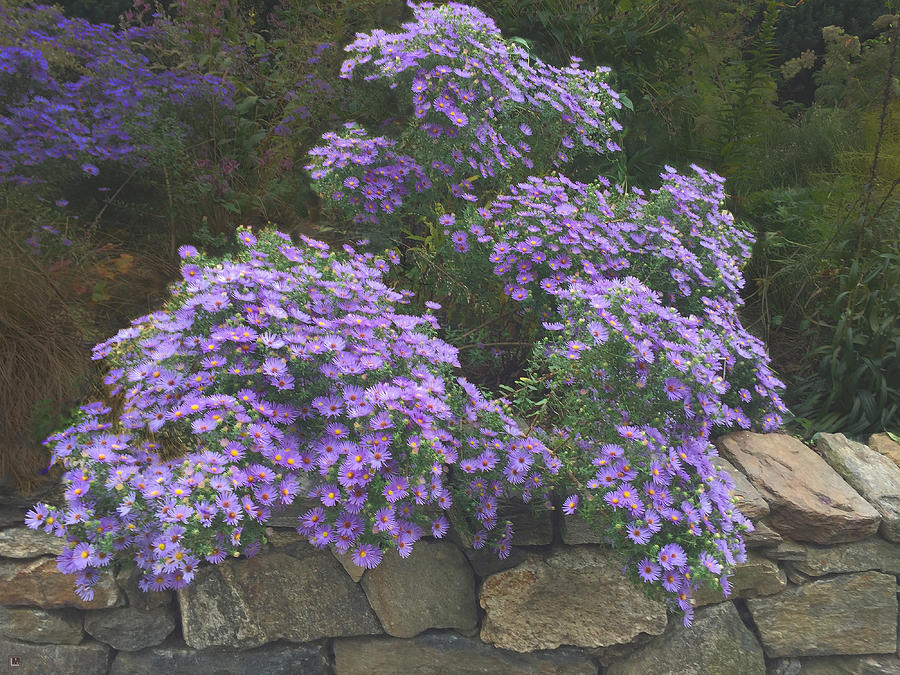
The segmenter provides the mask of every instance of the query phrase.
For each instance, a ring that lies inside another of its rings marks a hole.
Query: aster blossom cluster
[[[725,198],[721,178],[694,166],[694,176],[682,176],[667,166],[662,185],[648,194],[636,187],[629,193],[603,179],[589,186],[563,177],[533,178],[514,187],[482,210],[477,252],[488,257],[495,274],[505,280],[504,293],[546,315],[549,307],[565,320],[543,322],[544,328],[564,336],[554,349],[567,359],[579,359],[589,345],[603,345],[610,332],[624,334],[632,349],[633,370],[623,374],[642,391],[650,373],[663,362],[673,369],[663,399],[684,401],[688,420],[696,411],[709,420],[700,427],[707,431],[710,425],[751,427],[751,417],[761,419],[765,431],[780,427],[785,408],[778,392],[783,386],[769,367],[763,343],[743,327],[735,312],[744,303],[739,294],[743,281],[739,267],[750,255],[751,236],[735,225],[732,215],[721,208]],[[642,294],[641,302],[627,302],[633,309],[613,316],[611,303],[625,294]],[[698,382],[692,390],[686,383]]]
[[[515,43],[503,39],[494,22],[477,9],[456,3],[439,6],[409,3],[415,20],[402,26],[403,32],[363,34],[345,48],[353,56],[344,62],[340,76],[385,84],[394,92],[405,123],[396,140],[411,157],[373,151],[386,145],[385,137],[372,137],[355,123],[342,132],[325,134],[326,144],[312,149],[309,169],[321,188],[357,221],[391,227],[400,213],[416,213],[411,206],[443,200],[453,203],[478,202],[480,197],[528,174],[537,165],[561,166],[579,154],[615,153],[620,149],[613,138],[622,127],[609,113],[624,106],[619,96],[607,83],[609,68],[584,71],[576,58],[566,68],[557,68],[531,56]]]
[[[58,561],[61,572],[76,574],[79,594],[88,599],[99,572],[117,552],[130,551],[144,573],[143,590],[179,589],[191,582],[201,560],[217,564],[230,555],[255,555],[264,539],[264,524],[273,511],[306,497],[316,503],[300,517],[298,532],[319,548],[333,547],[367,569],[379,564],[384,549],[395,548],[405,558],[423,535],[441,538],[449,530],[451,510],[478,527],[477,540],[485,546],[498,523],[496,501],[504,492],[503,466],[512,464],[511,454],[543,469],[554,461],[538,439],[524,437],[502,406],[485,398],[476,387],[452,375],[457,350],[435,336],[436,318],[397,313],[409,294],[389,289],[381,279],[390,262],[346,247],[342,255],[332,254],[326,245],[309,238],[296,247],[287,236],[273,231],[260,236],[241,230],[244,252],[235,260],[211,262],[184,246],[183,279],[164,310],[145,316],[94,349],[94,356],[113,365],[105,380],[112,396],[121,396],[121,411],[114,415],[101,402],[82,407],[78,422],[47,440],[55,460],[64,463],[67,507],[61,511],[40,503],[29,513],[28,525],[68,538],[71,545]],[[507,527],[493,537],[498,554],[508,555],[512,531]],[[457,465],[468,478],[463,485],[451,484],[448,473]]]
[[[0,8],[0,19],[14,37],[12,43],[0,46],[0,181],[24,185],[45,180],[39,167],[74,165],[86,175],[97,176],[104,162],[118,162],[130,167],[143,166],[154,149],[141,139],[143,131],[157,125],[162,109],[213,101],[224,107],[232,106],[233,87],[224,80],[186,68],[158,70],[134,45],[159,39],[161,30],[149,26],[120,30],[65,17],[59,10],[47,6]]]

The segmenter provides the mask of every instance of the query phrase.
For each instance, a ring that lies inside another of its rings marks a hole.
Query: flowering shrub
[[[741,533],[753,528],[730,501],[731,478],[714,465],[713,427],[778,427],[783,406],[762,344],[743,328],[736,315],[750,239],[724,210],[722,178],[697,168],[687,177],[666,166],[662,186],[648,192],[611,185],[604,177],[589,185],[550,171],[567,158],[571,129],[589,152],[616,150],[604,106],[618,101],[599,74],[551,70],[502,40],[490,20],[471,7],[422,3],[404,33],[361,36],[347,49],[359,54],[344,67],[413,93],[412,110],[399,137],[374,137],[352,122],[311,153],[313,177],[338,206],[382,232],[401,233],[416,213],[433,214],[436,248],[452,273],[470,274],[487,289],[495,279],[534,339],[531,357],[507,400],[492,401],[466,380],[453,376],[458,350],[438,336],[437,303],[421,316],[396,311],[413,294],[389,288],[382,275],[401,258],[392,251],[385,260],[346,245],[340,254],[309,238],[297,246],[283,234],[239,232],[245,249],[233,260],[212,261],[185,247],[183,278],[165,309],[140,319],[94,351],[113,365],[106,383],[124,398],[120,414],[93,403],[73,426],[48,440],[66,468],[68,507],[60,512],[38,504],[27,523],[69,538],[73,545],[60,559],[60,569],[78,574],[78,592],[89,598],[96,573],[116,551],[135,550],[145,589],[180,588],[191,581],[199,561],[257,552],[270,511],[304,494],[319,503],[301,516],[298,531],[314,545],[351,553],[358,566],[373,567],[389,547],[406,556],[420,536],[443,537],[451,521],[474,528],[474,546],[491,545],[501,558],[508,555],[513,530],[498,511],[498,502],[512,495],[550,507],[560,494],[564,513],[582,515],[629,559],[628,574],[668,597],[690,623],[692,592],[704,581],[729,592],[728,573],[745,556]],[[478,172],[480,197],[466,180],[448,184],[463,164]],[[449,213],[443,203],[456,192],[463,202]],[[536,134],[534,151],[520,139]]]
[[[65,462],[68,507],[60,514],[41,504],[29,515],[29,525],[70,538],[76,544],[60,560],[61,571],[78,574],[79,593],[88,598],[98,569],[109,563],[114,552],[134,547],[137,564],[146,571],[143,589],[181,588],[191,581],[200,558],[219,563],[229,554],[256,553],[271,509],[290,504],[300,492],[321,502],[304,515],[298,531],[319,548],[332,544],[364,567],[376,566],[386,545],[395,546],[405,558],[423,533],[440,538],[449,528],[447,513],[456,502],[486,529],[494,529],[503,458],[510,448],[528,448],[529,463],[553,463],[540,441],[521,437],[513,420],[463,379],[450,376],[457,350],[435,336],[435,317],[396,313],[406,294],[388,289],[380,278],[389,263],[346,247],[345,256],[330,254],[326,245],[307,239],[297,248],[285,234],[267,233],[259,241],[248,231],[240,232],[246,250],[235,260],[215,264],[186,247],[183,279],[165,310],[141,318],[93,351],[114,366],[105,380],[113,394],[123,394],[122,412],[107,422],[110,409],[97,403],[82,408],[78,423],[50,438],[54,458]],[[477,460],[478,479],[460,489],[448,482],[449,469],[458,464],[469,474]],[[505,529],[496,546],[507,555],[511,531]],[[164,459],[174,450],[188,450],[184,457]]]
[[[550,316],[516,400],[517,408],[553,431],[547,444],[556,451],[574,492],[564,501],[564,512],[584,515],[632,559],[631,575],[663,585],[690,619],[690,590],[705,579],[715,578],[727,594],[727,569],[745,557],[740,532],[753,527],[730,502],[731,477],[714,466],[715,449],[708,440],[713,426],[751,428],[751,418],[762,418],[765,430],[779,427],[783,405],[776,390],[782,386],[768,367],[763,345],[743,328],[734,313],[741,303],[739,263],[749,256],[749,238],[720,207],[724,196],[720,178],[697,169],[693,178],[667,171],[663,186],[647,195],[635,188],[630,195],[607,188],[603,182],[588,186],[561,178],[533,179],[494,201],[484,214],[489,222],[472,253],[490,256],[495,274],[510,278],[505,291],[534,316]]]
[[[741,325],[735,310],[742,304],[740,264],[749,257],[751,237],[735,226],[731,214],[720,210],[725,197],[721,178],[695,167],[695,177],[681,176],[668,166],[663,185],[648,196],[635,187],[630,195],[608,187],[605,181],[590,186],[563,178],[533,179],[497,199],[483,211],[485,225],[470,226],[479,235],[472,253],[486,256],[494,265],[493,272],[506,280],[505,293],[543,317],[555,309],[560,319],[542,326],[571,339],[603,344],[608,330],[620,333],[634,347],[633,369],[614,381],[647,391],[647,378],[661,365],[655,357],[660,354],[674,371],[672,377],[697,383],[689,389],[679,385],[677,396],[666,390],[666,400],[684,400],[688,419],[693,405],[709,420],[699,428],[707,432],[710,424],[750,428],[750,417],[762,419],[767,431],[779,427],[784,406],[776,390],[783,386],[768,367],[764,346]],[[635,304],[634,318],[611,318],[611,304],[625,294],[643,295]],[[587,347],[557,340],[556,351],[565,358],[578,360]],[[601,334],[592,334],[585,326],[601,325]],[[652,389],[644,405],[658,394]]]
[[[623,127],[607,114],[610,109],[623,107],[619,96],[607,84],[608,69],[582,70],[576,58],[563,70],[532,58],[515,43],[503,40],[494,22],[476,9],[455,3],[436,8],[429,3],[410,4],[416,20],[403,26],[404,32],[393,34],[377,31],[359,37],[345,49],[355,55],[342,65],[342,78],[361,74],[366,81],[382,82],[397,93],[397,106],[406,123],[396,138],[372,136],[352,122],[341,132],[322,136],[328,143],[309,152],[314,162],[307,167],[323,192],[334,200],[358,222],[379,223],[379,214],[395,215],[381,221],[388,228],[398,222],[400,213],[416,214],[420,205],[438,202],[478,202],[478,194],[490,194],[527,175],[536,166],[560,166],[578,154],[614,152],[620,149],[611,136]]]
[[[133,28],[119,32],[108,25],[95,25],[79,19],[68,19],[56,9],[40,6],[0,8],[0,18],[13,40],[0,48],[0,181],[23,185],[46,180],[48,171],[73,165],[89,176],[96,176],[104,162],[118,162],[130,167],[145,165],[158,148],[147,140],[150,133],[159,139],[185,131],[164,115],[165,111],[211,100],[230,106],[232,91],[222,80],[185,68],[158,70],[138,46],[159,38],[159,31],[152,28]]]

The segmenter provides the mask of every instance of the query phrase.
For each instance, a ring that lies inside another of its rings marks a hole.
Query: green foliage
[[[394,26],[400,21],[403,5],[395,0],[345,0],[323,3],[289,0],[267,13],[265,3],[229,3],[219,31],[211,33],[207,28],[217,5],[190,0],[172,17],[176,27],[187,29],[194,51],[193,55],[207,72],[230,81],[235,86],[235,108],[230,116],[209,119],[207,140],[191,148],[189,160],[199,169],[185,178],[187,198],[178,203],[179,221],[197,221],[204,217],[209,231],[226,237],[232,221],[261,225],[274,220],[285,230],[309,231],[311,195],[306,174],[298,169],[308,149],[349,107],[377,116],[390,102],[359,98],[354,105],[346,95],[344,82],[335,77],[343,56],[341,48],[361,29],[375,22]]]
[[[808,159],[808,165],[788,174],[791,162],[776,162],[773,175],[782,167],[782,185],[767,185],[759,179],[745,204],[766,234],[760,239],[752,270],[759,283],[753,300],[765,333],[795,361],[793,373],[796,386],[789,393],[793,409],[810,432],[833,429],[861,434],[900,426],[900,396],[896,384],[900,379],[900,322],[897,220],[900,203],[896,190],[900,177],[900,104],[896,82],[897,24],[884,19],[879,25],[886,30],[879,38],[864,42],[836,27],[826,27],[824,56],[807,55],[785,65],[782,71],[791,76],[803,69],[814,68],[815,103],[785,127],[799,158]],[[770,153],[768,157],[786,156],[792,146],[774,139],[768,148],[782,147],[782,154]]]
[[[867,38],[874,37],[875,33],[871,24],[876,18],[887,11],[887,3],[883,0],[822,0],[793,3],[790,9],[781,13],[777,25],[777,46],[780,53],[785,60],[793,58],[806,50],[822,48],[822,29],[828,26],[841,26],[850,34],[863,36]]]
[[[799,402],[795,407],[795,414],[814,420],[817,431],[841,431],[858,434],[900,426],[900,299],[900,249],[895,240],[893,249],[868,260],[853,259],[848,268],[840,271],[835,282],[836,295],[831,305],[822,309],[828,322],[820,326],[830,341],[811,352],[810,356],[818,361],[817,370],[799,383],[794,393]]]

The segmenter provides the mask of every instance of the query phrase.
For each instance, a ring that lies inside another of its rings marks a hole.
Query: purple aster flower
[[[571,515],[575,513],[577,509],[579,502],[579,497],[576,495],[571,495],[565,499],[563,505],[563,513],[567,515]]]
[[[339,487],[332,485],[325,485],[320,488],[319,493],[319,497],[324,506],[333,506],[341,501],[341,493]]]
[[[465,253],[469,250],[469,246],[466,231],[458,230],[451,235],[451,239],[456,250],[461,253]]]
[[[631,541],[640,546],[646,545],[649,541],[651,536],[651,532],[649,529],[633,523],[628,528],[627,536]]]
[[[683,576],[677,572],[672,570],[665,570],[662,574],[662,585],[665,590],[671,593],[674,593],[679,591],[682,585],[683,580]]]
[[[383,507],[376,512],[374,519],[374,525],[373,527],[376,532],[391,531],[397,526],[394,510],[389,507]]]
[[[402,499],[408,494],[409,482],[405,477],[399,476],[400,477],[395,476],[390,479],[382,492],[384,496],[389,502],[394,503]]]
[[[43,503],[39,503],[32,508],[26,515],[25,524],[31,529],[36,529],[46,524],[47,517],[49,513],[47,506]]]
[[[605,494],[604,497],[605,502],[611,506],[615,510],[625,507],[625,501],[621,489]]]
[[[323,525],[307,538],[312,545],[319,549],[325,549],[335,538],[335,534],[328,525]]]
[[[382,561],[382,555],[381,550],[370,544],[364,544],[354,549],[352,556],[354,564],[365,569],[371,569],[377,566]]]
[[[432,536],[437,539],[441,539],[447,533],[449,526],[449,522],[445,516],[439,516],[432,521],[431,530]]]
[[[719,575],[722,571],[723,567],[714,557],[704,550],[699,556],[699,560],[704,567],[714,575]]]
[[[343,535],[355,538],[363,529],[363,522],[362,518],[355,514],[343,512],[336,522],[336,529],[339,535]]]
[[[207,561],[213,564],[218,564],[225,560],[227,554],[225,549],[220,546],[214,546],[210,554],[206,555]]]
[[[77,570],[82,570],[91,565],[96,564],[94,545],[87,543],[80,543],[74,547],[71,553],[71,567]]]
[[[731,595],[732,587],[729,578],[724,574],[719,577],[719,582],[722,588],[723,592],[723,597],[727,598]]]
[[[314,531],[324,522],[325,516],[324,510],[320,507],[316,507],[305,512],[302,516],[297,516],[302,524],[297,528],[298,534],[307,535]]]
[[[661,569],[659,565],[645,557],[640,562],[638,565],[638,572],[640,576],[645,582],[652,583],[657,581],[660,579]]]

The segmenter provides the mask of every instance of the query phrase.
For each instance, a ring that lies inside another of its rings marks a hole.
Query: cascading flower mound
[[[556,450],[574,491],[564,502],[564,513],[579,513],[593,523],[632,559],[631,575],[647,582],[660,582],[690,619],[692,591],[707,578],[728,590],[727,570],[745,557],[741,533],[754,527],[731,503],[732,478],[716,467],[709,435],[714,426],[750,428],[754,417],[769,431],[779,426],[784,406],[777,391],[782,385],[769,368],[763,344],[744,329],[738,318],[741,261],[749,257],[751,239],[723,209],[722,178],[694,167],[695,176],[681,176],[668,166],[662,187],[652,191],[611,189],[605,180],[589,186],[560,177],[530,179],[500,196],[481,213],[485,223],[470,226],[482,236],[464,256],[483,255],[494,263],[493,273],[508,281],[504,291],[534,318],[547,317],[516,407],[556,427],[547,445]]]
[[[448,515],[457,500],[459,517],[473,516],[488,531],[497,525],[495,500],[503,493],[499,465],[508,453],[527,448],[530,462],[542,467],[554,461],[540,441],[524,437],[512,419],[464,379],[451,377],[457,350],[435,336],[436,318],[397,313],[408,294],[389,289],[381,279],[389,263],[346,246],[343,256],[330,253],[326,245],[307,238],[297,247],[282,233],[254,234],[241,230],[244,251],[236,260],[208,261],[190,247],[183,248],[183,278],[165,309],[141,318],[94,350],[95,358],[106,358],[113,366],[106,379],[112,394],[122,396],[121,413],[110,417],[110,408],[97,403],[82,407],[79,422],[49,439],[54,459],[65,463],[68,507],[60,513],[41,503],[29,515],[28,524],[68,538],[73,545],[59,560],[61,571],[78,574],[78,589],[84,598],[115,552],[133,548],[137,564],[144,570],[143,589],[182,588],[191,581],[201,558],[217,564],[228,556],[258,552],[270,510],[291,504],[300,493],[319,502],[302,516],[298,531],[319,549],[332,545],[366,568],[379,564],[382,548],[396,547],[404,558],[423,534],[442,538],[450,523]],[[481,478],[462,488],[450,483],[451,468],[462,463],[463,472],[479,471]],[[507,527],[496,542],[498,550],[508,551],[512,531]]]
[[[397,135],[373,137],[353,122],[311,151],[313,180],[337,210],[400,242],[406,253],[425,239],[447,275],[467,279],[513,311],[533,350],[507,400],[491,400],[458,374],[457,348],[440,338],[437,316],[398,313],[412,293],[390,289],[382,275],[402,258],[393,251],[384,259],[346,245],[341,253],[308,238],[298,245],[281,233],[239,231],[243,252],[233,260],[210,260],[185,247],[183,276],[165,309],[142,318],[94,351],[113,365],[107,380],[118,411],[92,403],[72,426],[47,440],[65,467],[67,508],[34,507],[27,523],[70,539],[59,569],[76,575],[84,598],[115,552],[133,551],[146,589],[179,588],[191,582],[199,562],[258,552],[270,511],[306,496],[317,502],[301,516],[298,531],[314,545],[351,553],[357,566],[373,568],[389,548],[406,557],[420,536],[443,537],[451,522],[475,530],[472,543],[508,557],[513,531],[497,506],[511,496],[551,508],[559,496],[564,514],[582,516],[628,559],[627,573],[651,592],[663,593],[690,624],[693,592],[704,582],[729,593],[728,575],[745,554],[741,533],[753,529],[729,497],[732,479],[716,466],[710,434],[715,427],[777,428],[784,408],[763,346],[739,322],[741,273],[752,240],[724,209],[723,179],[696,167],[688,177],[667,166],[660,187],[649,191],[612,185],[605,177],[587,185],[557,172],[578,138],[585,153],[614,153],[617,124],[606,112],[624,100],[605,85],[603,72],[551,68],[502,38],[493,23],[477,9],[458,5],[410,4],[416,19],[399,34],[358,35],[343,71],[397,88],[411,99]],[[429,237],[414,234],[424,222]]]
[[[558,68],[531,57],[517,44],[503,39],[494,22],[474,7],[453,3],[439,7],[409,2],[416,20],[403,26],[403,32],[392,35],[379,30],[359,37],[345,49],[355,55],[342,66],[342,78],[361,74],[366,81],[384,82],[397,93],[398,107],[408,116],[398,138],[372,137],[358,125],[349,122],[342,132],[324,134],[326,144],[310,151],[313,162],[308,167],[324,192],[340,203],[345,213],[359,222],[380,223],[389,228],[401,213],[415,213],[418,205],[442,200],[478,202],[479,196],[504,189],[511,182],[525,177],[536,166],[559,166],[582,154],[614,153],[620,150],[612,135],[623,128],[608,112],[623,107],[622,99],[607,83],[609,68],[584,71],[575,58],[567,68]]]

